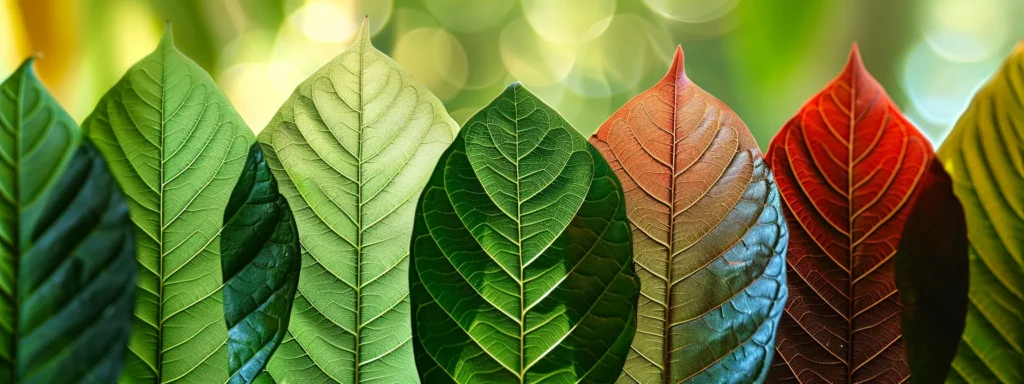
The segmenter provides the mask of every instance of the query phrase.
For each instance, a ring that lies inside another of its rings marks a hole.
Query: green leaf
[[[471,119],[439,161],[416,209],[410,278],[417,366],[424,383],[507,383],[564,382],[611,383],[620,375],[636,328],[639,283],[634,272],[630,233],[621,186],[601,154],[552,109],[516,82]]]
[[[311,383],[416,382],[408,301],[408,249],[415,201],[428,178],[431,169],[458,129],[439,101],[387,56],[372,47],[365,22],[356,43],[301,84],[259,136],[269,165],[294,213],[299,230],[303,265],[289,329],[290,333],[267,366],[275,381]]]
[[[252,144],[244,170],[235,186],[224,215],[225,225],[221,234],[221,256],[225,284],[224,299],[229,338],[228,342],[231,383],[251,383],[257,381],[257,375],[266,376],[264,367],[287,333],[288,322],[299,278],[300,262],[299,240],[294,220],[286,200],[278,191],[278,187],[265,160],[263,152],[258,144]]]
[[[0,86],[0,381],[11,383],[107,383],[115,381],[120,373],[130,332],[137,266],[133,257],[135,249],[127,207],[102,158],[88,141],[83,141],[79,128],[36,78],[30,58]]]
[[[174,48],[169,27],[157,49],[130,68],[124,77],[105,95],[83,125],[86,132],[109,162],[115,178],[122,187],[128,200],[138,246],[137,260],[141,267],[132,336],[122,382],[151,382],[224,383],[229,378],[227,336],[221,290],[222,285],[220,232],[226,206],[234,185],[244,165],[247,148],[252,141],[252,134],[224,95],[204,71]]]
[[[979,91],[937,153],[953,181],[953,188],[963,207],[966,220],[970,269],[966,323],[962,339],[948,377],[949,382],[990,383],[1024,383],[1024,296],[1024,212],[1024,171],[1021,139],[1024,135],[1024,44],[1018,46],[994,77]]]

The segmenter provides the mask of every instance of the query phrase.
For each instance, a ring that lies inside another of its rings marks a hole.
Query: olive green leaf
[[[228,353],[222,287],[220,232],[226,207],[234,185],[244,166],[247,148],[252,142],[252,133],[207,73],[174,48],[169,27],[156,50],[131,67],[123,78],[109,90],[82,126],[110,164],[114,177],[125,191],[138,245],[137,261],[141,266],[133,327],[129,351],[121,381],[129,383],[146,382],[225,383],[229,376]]]
[[[447,114],[440,101],[388,57],[371,46],[365,21],[355,44],[304,81],[259,136],[268,163],[294,213],[299,231],[303,265],[288,334],[266,368],[278,382],[324,383],[416,382],[408,301],[408,249],[415,203],[435,162],[454,137],[457,126]]]
[[[962,204],[967,225],[969,261],[969,278],[967,316],[963,335],[948,377],[948,382],[989,383],[1024,383],[1024,307],[1024,223],[1024,175],[1022,139],[1024,135],[1024,45],[1018,45],[1009,58],[989,82],[978,92],[937,153],[953,181],[954,192]]]
[[[535,383],[544,382],[611,383],[618,379],[635,333],[639,287],[632,256],[631,231],[627,221],[623,193],[617,178],[598,151],[559,115],[516,82],[471,119],[439,161],[422,196],[415,215],[410,273],[416,360],[423,383]]]
[[[287,327],[301,267],[298,234],[290,209],[284,197],[279,194],[277,184],[268,167],[259,144],[253,144],[243,171],[236,184],[224,214],[225,225],[221,234],[221,253],[225,287],[224,291],[225,313],[229,338],[228,342],[231,383],[253,383],[259,374],[267,375],[263,369],[287,332]]]
[[[120,373],[130,332],[137,266],[134,260],[135,245],[127,207],[104,161],[90,143],[83,139],[80,129],[35,77],[30,58],[0,86],[0,381],[11,383],[107,383],[115,381]]]

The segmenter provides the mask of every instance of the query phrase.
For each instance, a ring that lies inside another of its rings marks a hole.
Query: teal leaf
[[[259,145],[255,144],[250,148],[248,159],[235,187],[225,211],[225,225],[221,235],[222,263],[225,285],[224,293],[225,311],[229,338],[228,342],[231,383],[254,383],[259,375],[268,376],[263,369],[287,332],[288,322],[297,286],[301,264],[297,229],[287,202],[279,193],[276,181],[273,177]]]
[[[516,82],[470,120],[439,161],[416,209],[410,270],[413,316],[413,336],[419,373],[424,383],[508,383],[564,382],[613,383],[622,369],[635,331],[639,288],[632,257],[631,238],[621,186],[607,163],[596,150],[557,113]]]

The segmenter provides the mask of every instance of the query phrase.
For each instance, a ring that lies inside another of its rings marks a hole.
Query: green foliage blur
[[[840,71],[852,43],[858,42],[866,65],[904,112],[935,143],[940,143],[976,89],[989,77],[1024,32],[1024,25],[1015,19],[1024,12],[1024,2],[1015,0],[511,0],[0,0],[0,77],[6,77],[27,55],[42,55],[36,66],[43,80],[79,122],[131,64],[154,48],[166,21],[173,24],[176,45],[212,75],[254,131],[259,132],[299,82],[349,45],[362,18],[369,17],[375,45],[400,63],[444,101],[453,118],[462,123],[513,81],[519,80],[567,118],[580,132],[590,135],[617,107],[664,76],[676,44],[684,47],[688,77],[738,111],[763,148],[786,120]]]

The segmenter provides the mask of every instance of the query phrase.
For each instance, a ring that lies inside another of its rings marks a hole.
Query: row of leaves
[[[844,71],[781,129],[763,158],[745,125],[728,107],[692,83],[685,74],[681,49],[663,80],[622,107],[587,141],[560,116],[519,84],[512,85],[459,129],[438,100],[386,56],[371,46],[365,24],[356,44],[301,83],[257,139],[204,71],[173,48],[169,30],[157,50],[138,63],[109,91],[79,129],[33,75],[29,59],[0,89],[0,380],[29,383],[94,382],[429,382],[640,382],[904,382],[942,382],[1010,382],[1024,381],[1020,360],[1024,317],[1024,253],[1014,236],[1024,225],[1024,208],[1012,192],[1024,182],[1020,134],[1024,129],[1024,52],[1019,51],[978,95],[941,151],[954,184],[922,135],[905,119],[863,66],[855,48]],[[968,253],[972,286],[968,303]]]

